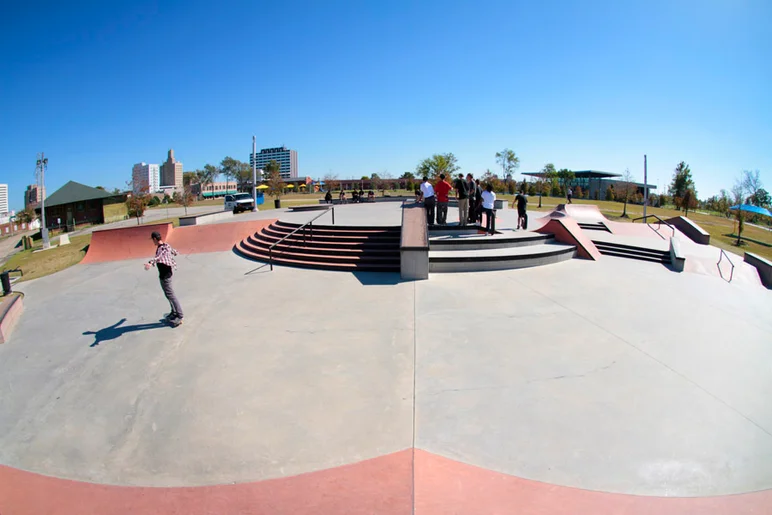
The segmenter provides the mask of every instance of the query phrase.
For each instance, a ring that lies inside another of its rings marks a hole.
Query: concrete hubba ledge
[[[71,243],[69,238],[69,234],[64,233],[59,236],[59,246],[62,246],[67,245]]]
[[[757,269],[759,277],[763,285],[768,289],[772,289],[772,262],[753,253],[745,252],[744,261],[753,266]]]
[[[697,243],[703,245],[710,245],[710,234],[695,223],[687,218],[682,216],[678,216],[666,220],[667,223],[673,226],[692,240]]]
[[[429,273],[429,246],[428,229],[425,211],[422,204],[403,205],[402,216],[402,223],[400,249],[400,268],[401,278],[407,280],[421,280],[428,279]]]
[[[21,295],[10,295],[3,298],[0,307],[0,344],[4,343],[8,341],[12,332],[19,320],[23,311],[23,303]]]
[[[671,265],[675,271],[679,272],[683,272],[685,267],[685,263],[686,259],[681,250],[680,245],[680,241],[675,237],[670,237],[670,247],[669,249],[671,261]]]
[[[228,219],[233,217],[233,211],[223,211],[225,210],[197,215],[184,216],[179,218],[180,222],[180,226],[204,225],[218,221]]]
[[[536,232],[553,234],[558,242],[576,246],[576,253],[581,258],[597,261],[601,258],[601,254],[591,239],[587,237],[574,219],[569,216],[565,216],[555,213],[555,218],[550,214],[550,219],[540,227],[535,229]]]

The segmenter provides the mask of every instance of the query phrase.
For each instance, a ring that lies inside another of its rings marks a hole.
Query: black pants
[[[485,227],[487,232],[491,234],[495,234],[495,210],[487,208],[482,208],[482,212],[486,215],[486,223]]]
[[[436,200],[434,196],[430,197],[424,199],[424,206],[426,211],[427,219],[427,225],[434,225],[435,215],[435,208]]]
[[[437,223],[444,226],[447,222],[448,202],[437,202]]]
[[[183,311],[173,289],[172,282],[173,273],[170,267],[160,264],[159,263],[159,276],[161,287],[166,297],[170,304],[172,316],[176,314],[176,318],[183,319]],[[160,267],[165,267],[165,270]]]

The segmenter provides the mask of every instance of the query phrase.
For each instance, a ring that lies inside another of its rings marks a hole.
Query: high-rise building
[[[5,215],[9,212],[8,193],[8,184],[0,184],[0,215]]]
[[[275,160],[281,165],[280,174],[283,179],[298,178],[297,150],[288,150],[285,146],[280,147],[263,149],[257,154],[250,154],[250,166],[253,166],[253,162],[256,160],[258,169],[265,169],[268,164],[271,160]]]
[[[45,195],[45,190],[43,187],[42,189],[36,184],[32,185],[28,185],[25,191],[24,202],[25,209],[35,209],[40,203],[43,199]]]
[[[133,192],[138,193],[142,192],[153,193],[160,191],[160,168],[158,164],[148,164],[143,162],[133,165],[132,178]]]
[[[168,152],[168,156],[167,161],[162,164],[160,168],[160,185],[161,189],[165,189],[171,188],[175,190],[181,191],[183,187],[183,163],[176,161],[174,157],[174,152],[172,148]]]

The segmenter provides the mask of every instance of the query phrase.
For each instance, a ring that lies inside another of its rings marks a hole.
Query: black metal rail
[[[638,220],[645,220],[649,218],[655,218],[659,223],[658,229],[652,229],[659,234],[659,229],[663,224],[670,228],[672,232],[672,236],[675,236],[675,228],[670,224],[666,221],[661,218],[657,215],[653,214],[648,214],[648,215],[632,219],[631,222],[633,223]],[[646,221],[644,222],[651,227],[650,223]]]
[[[330,211],[332,216],[332,224],[335,225],[334,206],[332,206],[300,226],[270,246],[268,250],[269,254],[269,258],[270,270],[273,270],[272,252],[274,247],[299,231],[303,230],[303,242],[306,242],[307,227],[311,238],[313,234],[313,222]]]
[[[720,249],[720,255],[719,259],[717,263],[717,267],[721,278],[725,280],[723,273],[721,269],[720,264],[723,258],[726,257],[727,261],[730,263],[731,267],[730,277],[727,282],[731,283],[735,266],[731,259],[729,257],[727,253],[722,249]]]

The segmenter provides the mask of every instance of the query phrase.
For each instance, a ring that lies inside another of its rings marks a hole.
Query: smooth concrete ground
[[[661,265],[616,259],[593,262],[578,260],[536,268],[497,272],[432,275],[428,281],[404,283],[394,274],[357,274],[265,267],[229,252],[181,256],[175,282],[186,313],[185,325],[173,330],[157,322],[167,309],[154,271],[144,272],[140,260],[80,266],[24,284],[26,312],[11,341],[0,348],[0,464],[60,477],[111,484],[161,486],[208,485],[283,477],[380,456],[412,447],[514,476],[600,491],[667,496],[704,496],[772,489],[772,409],[767,396],[772,389],[772,295],[768,290],[726,283],[715,277],[673,273]]]

